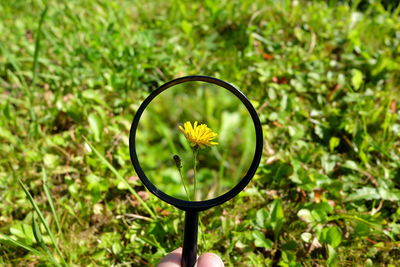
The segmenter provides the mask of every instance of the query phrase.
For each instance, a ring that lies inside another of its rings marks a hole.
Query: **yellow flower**
[[[186,138],[191,144],[192,147],[198,146],[201,148],[205,147],[203,146],[209,146],[216,145],[219,143],[211,141],[218,135],[215,133],[205,124],[198,125],[198,123],[196,120],[192,126],[191,122],[185,122],[183,126],[179,126],[179,128],[184,134]]]

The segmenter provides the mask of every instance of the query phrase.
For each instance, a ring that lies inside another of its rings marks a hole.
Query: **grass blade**
[[[53,200],[49,189],[47,185],[47,173],[45,169],[43,167],[43,177],[42,175],[43,186],[47,199],[51,209],[53,215],[55,220],[58,232],[59,234],[61,231],[61,225],[57,214],[55,208]]]
[[[8,236],[0,234],[0,243],[4,243],[5,244],[9,243],[15,246],[20,247],[36,255],[37,256],[47,256],[40,251],[35,249],[30,246],[23,243],[19,241],[15,240]],[[51,262],[56,266],[61,266],[55,259],[48,249],[48,248],[44,246],[44,248],[42,245],[42,249],[44,249]]]
[[[67,265],[64,258],[62,253],[59,248],[53,235],[43,215],[32,196],[28,190],[25,185],[21,180],[22,179],[18,179],[19,182],[23,190],[27,196],[34,209],[38,216],[40,220],[43,224],[50,238],[57,253],[64,264]]]
[[[34,236],[37,243],[42,246],[43,244],[43,240],[39,226],[36,221],[35,214],[34,212],[32,215],[32,227]]]
[[[140,197],[137,193],[127,181],[124,177],[122,177],[119,173],[109,162],[93,145],[91,145],[89,141],[84,137],[84,139],[97,156],[116,176],[119,180],[125,184],[130,192],[139,202],[147,211],[152,218],[156,218],[155,214],[150,208]]]
[[[43,240],[39,226],[37,222],[34,213],[32,215],[32,227],[34,236],[36,241],[43,250],[45,251],[49,258],[51,262],[55,264],[57,266],[61,266],[54,257],[50,250],[48,248],[45,244]]]
[[[35,46],[33,62],[32,71],[32,80],[31,87],[32,89],[35,85],[37,73],[37,69],[39,53],[40,49],[40,44],[42,33],[42,25],[45,18],[46,14],[48,10],[48,6],[46,6],[42,13],[41,13],[36,36]]]
[[[19,241],[15,240],[8,236],[0,234],[0,242],[4,243],[8,243],[7,242],[19,247],[20,247],[39,256],[42,255],[42,252],[33,248],[28,245],[25,244]]]

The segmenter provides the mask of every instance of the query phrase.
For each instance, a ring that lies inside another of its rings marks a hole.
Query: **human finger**
[[[181,267],[182,248],[178,248],[176,249],[163,258],[157,266],[158,267]]]
[[[197,267],[224,267],[224,264],[219,256],[213,253],[203,253],[198,259],[197,263]]]

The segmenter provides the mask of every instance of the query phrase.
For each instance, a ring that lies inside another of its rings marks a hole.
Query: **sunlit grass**
[[[0,1],[0,265],[33,264],[95,266],[126,264],[134,266],[154,265],[168,252],[182,245],[182,213],[150,195],[137,178],[129,159],[128,138],[131,121],[142,100],[158,86],[176,77],[193,74],[210,75],[233,83],[249,97],[259,113],[265,136],[264,153],[259,171],[244,192],[230,202],[201,214],[200,252],[211,251],[220,254],[227,266],[263,266],[279,263],[283,266],[319,265],[399,265],[400,258],[397,248],[400,242],[399,181],[400,166],[399,59],[399,8],[373,1],[353,1],[351,5],[344,1],[142,1]],[[215,117],[219,102],[207,96],[205,116],[208,125],[222,135],[224,126]],[[171,151],[189,148],[183,137],[177,141],[166,140]],[[157,133],[163,133],[172,126],[161,119],[154,123]],[[223,163],[230,155],[211,148],[212,156]],[[250,150],[239,161],[237,172],[242,172]],[[217,170],[220,176],[228,171],[222,163]]]

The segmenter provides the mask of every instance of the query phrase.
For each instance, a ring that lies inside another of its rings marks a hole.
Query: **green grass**
[[[214,76],[235,84],[249,97],[257,109],[263,125],[265,144],[262,162],[256,175],[244,192],[229,202],[200,214],[199,252],[213,251],[220,254],[227,266],[258,266],[278,264],[282,266],[354,266],[398,266],[400,262],[400,107],[400,23],[398,19],[400,8],[375,1],[290,1],[74,1],[1,1],[0,7],[0,265],[11,266],[22,264],[89,266],[129,265],[136,266],[155,265],[164,255],[182,244],[183,213],[162,202],[147,192],[136,176],[129,159],[128,139],[130,124],[141,101],[158,86],[176,77],[195,74]]]

